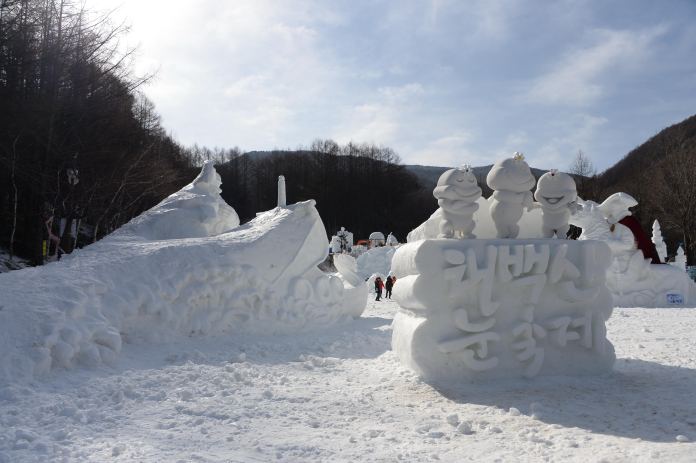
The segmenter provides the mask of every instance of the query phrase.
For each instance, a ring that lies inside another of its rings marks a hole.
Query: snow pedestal
[[[613,346],[606,338],[605,322],[612,313],[612,297],[605,284],[605,275],[610,262],[610,251],[605,243],[595,241],[537,240],[464,240],[436,239],[409,243],[398,249],[393,259],[392,270],[400,282],[394,289],[394,297],[402,308],[394,319],[392,346],[402,362],[420,374],[425,380],[435,382],[468,381],[482,379],[529,377],[540,375],[572,375],[597,374],[611,370],[615,359]]]

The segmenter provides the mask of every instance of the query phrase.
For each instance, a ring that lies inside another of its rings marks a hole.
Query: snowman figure
[[[542,210],[542,233],[544,238],[552,238],[554,237],[562,239],[566,238],[569,228],[569,220],[571,213],[575,213],[578,207],[576,203],[577,197],[577,192],[576,185],[572,177],[565,173],[559,172],[554,168],[540,177],[534,197],[539,204]]]
[[[482,193],[472,170],[468,165],[459,168],[447,170],[441,175],[433,192],[442,211],[442,219],[440,223],[440,238],[447,238],[472,239],[476,237],[473,233],[475,226],[472,215],[478,210],[479,206],[476,201],[481,197]]]
[[[519,233],[518,223],[525,207],[529,210],[536,208],[531,191],[536,182],[527,163],[521,153],[515,152],[512,158],[508,158],[495,163],[488,174],[486,179],[489,187],[494,190],[491,202],[491,217],[496,227],[498,239],[515,239]]]

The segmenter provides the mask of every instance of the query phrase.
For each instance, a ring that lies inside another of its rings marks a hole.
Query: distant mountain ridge
[[[439,178],[445,171],[454,167],[437,166],[413,164],[403,164],[403,167],[409,172],[415,175],[423,189],[428,190],[434,189]],[[254,160],[261,160],[286,154],[311,154],[312,150],[252,150],[242,154]],[[485,179],[493,164],[488,165],[473,167],[472,168],[481,186],[485,186]],[[530,167],[532,173],[537,179],[549,170],[546,170]]]
[[[416,165],[408,164],[404,166],[407,170],[415,175],[425,190],[430,190],[434,189],[441,174],[447,170],[454,168],[452,167],[432,166]],[[477,178],[479,183],[482,187],[486,184],[485,179],[494,164],[490,164],[491,165],[473,167],[474,174]],[[548,171],[531,167],[532,174],[538,179],[542,175]]]

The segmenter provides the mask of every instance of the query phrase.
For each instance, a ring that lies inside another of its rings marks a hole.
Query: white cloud
[[[428,143],[423,147],[415,150],[408,158],[419,159],[421,164],[452,167],[456,167],[465,164],[476,166],[492,163],[487,158],[473,152],[471,147],[473,140],[472,134],[463,131],[459,131],[441,136]]]
[[[382,87],[378,89],[378,92],[384,96],[388,100],[395,102],[408,102],[412,99],[422,96],[425,92],[423,86],[419,83],[411,83],[400,86],[392,86]]]
[[[636,71],[647,57],[654,42],[666,32],[666,27],[660,26],[638,31],[622,30],[595,30],[590,34],[593,44],[574,49],[564,55],[558,64],[548,73],[539,77],[532,83],[531,88],[525,96],[526,101],[538,103],[575,105],[580,106],[589,105],[599,100],[605,94],[606,80],[614,78],[612,73],[625,70]]]
[[[559,123],[552,125],[552,130],[555,135],[533,148],[531,152],[525,153],[533,166],[541,168],[556,168],[560,170],[566,170],[579,150],[583,150],[591,159],[595,153],[588,152],[588,147],[592,146],[599,133],[610,121],[604,117],[585,114],[577,114]]]

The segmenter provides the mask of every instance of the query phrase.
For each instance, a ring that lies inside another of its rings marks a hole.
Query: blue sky
[[[181,143],[258,150],[304,146],[316,138],[331,138],[339,142],[371,142],[393,147],[406,163],[449,166],[489,164],[515,151],[522,151],[535,167],[566,169],[579,149],[589,156],[601,172],[658,131],[696,113],[696,0],[632,1],[274,1],[253,0],[176,2],[161,0],[88,0],[87,7],[103,10],[117,6],[116,16],[127,18],[132,30],[123,43],[139,46],[134,70],[138,73],[157,72],[157,78],[144,89],[163,117],[163,124]]]

